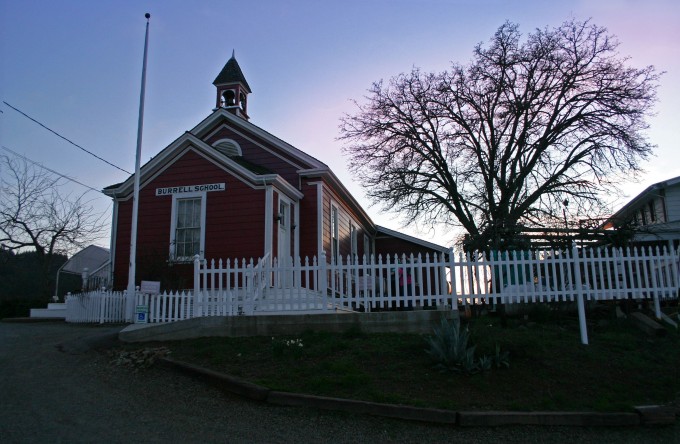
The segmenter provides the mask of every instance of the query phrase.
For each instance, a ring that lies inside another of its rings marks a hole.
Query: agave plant
[[[493,363],[493,358],[486,355],[483,355],[483,356],[479,358],[478,365],[479,370],[483,372],[491,370]]]
[[[501,351],[500,345],[496,344],[495,350],[495,354],[492,358],[493,363],[494,367],[499,368],[505,367],[509,368],[510,364],[509,363],[509,351]]]
[[[450,322],[443,317],[439,326],[433,327],[433,335],[426,338],[428,347],[425,351],[432,359],[436,363],[436,367],[443,371],[447,371],[464,372],[470,374],[478,371],[479,366],[474,357],[475,350],[475,346],[468,346],[470,335],[467,327],[461,331],[460,325],[460,321],[456,319]]]

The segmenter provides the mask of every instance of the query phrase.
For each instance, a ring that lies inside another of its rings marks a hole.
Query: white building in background
[[[666,180],[656,183],[650,186],[630,201],[610,217],[605,224],[605,228],[612,228],[627,223],[634,222],[635,234],[632,242],[649,244],[650,243],[666,244],[671,240],[676,248],[680,245],[680,176]]]
[[[59,300],[59,278],[61,273],[66,273],[79,275],[83,278],[82,287],[85,290],[108,286],[111,271],[110,262],[110,250],[105,248],[94,245],[90,245],[76,253],[61,266],[57,272],[55,290],[55,297]]]

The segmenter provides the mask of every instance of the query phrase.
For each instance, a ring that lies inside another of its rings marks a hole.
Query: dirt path
[[[85,442],[196,442],[277,443],[436,442],[497,443],[558,442],[601,443],[680,442],[680,427],[630,429],[626,430],[524,427],[492,429],[463,429],[264,405],[226,395],[199,382],[165,369],[157,368],[136,372],[111,365],[106,353],[95,348],[111,346],[118,328],[81,326],[56,323],[19,324],[0,322],[0,443],[60,442],[76,443]]]

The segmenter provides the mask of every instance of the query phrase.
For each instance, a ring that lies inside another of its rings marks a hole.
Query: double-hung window
[[[176,261],[192,261],[195,255],[203,256],[204,251],[205,229],[205,193],[187,193],[173,196],[170,250],[171,258]]]

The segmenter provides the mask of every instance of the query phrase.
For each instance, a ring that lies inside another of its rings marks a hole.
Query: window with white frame
[[[657,218],[655,202],[654,198],[648,202],[649,213],[650,215],[650,221],[651,223],[655,223]]]
[[[286,227],[287,219],[287,214],[288,204],[285,202],[281,200],[279,206],[279,216],[278,214],[279,225],[282,229]]]
[[[192,260],[196,254],[203,257],[205,233],[205,193],[186,193],[188,194],[173,195],[170,253],[173,260],[180,261],[187,261]]]

